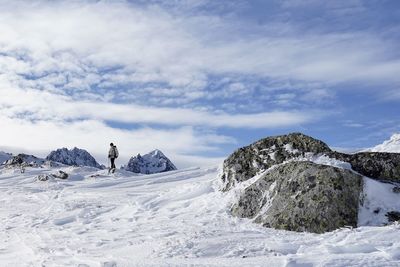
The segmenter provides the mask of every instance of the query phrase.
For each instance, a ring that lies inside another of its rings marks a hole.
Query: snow
[[[363,192],[364,196],[364,202],[362,206],[360,206],[359,213],[359,225],[383,225],[388,223],[387,217],[385,216],[387,212],[394,211],[400,211],[400,194],[392,192],[395,185],[387,183],[382,183],[366,177],[364,177],[364,188]]]
[[[284,147],[287,152],[291,154],[297,154],[301,152],[297,149],[294,149],[292,145],[293,144],[287,143],[289,144],[285,144]]]
[[[396,133],[398,134],[393,134],[390,139],[383,142],[383,143],[376,146],[372,148],[366,150],[366,151],[373,152],[385,152],[400,153],[400,133]]]
[[[1,164],[8,160],[12,157],[12,154],[7,153],[0,151],[0,164]]]
[[[232,217],[229,213],[229,193],[222,193],[217,190],[217,167],[195,168],[150,175],[139,175],[120,170],[108,177],[107,171],[88,167],[37,168],[29,168],[22,174],[12,169],[0,169],[0,266],[192,266],[399,266],[400,256],[399,224],[394,224],[382,227],[366,226],[355,229],[346,228],[323,234],[300,233],[264,228],[248,220]],[[45,182],[39,182],[34,178],[39,174],[51,174],[61,169],[71,175],[68,180],[53,179]]]

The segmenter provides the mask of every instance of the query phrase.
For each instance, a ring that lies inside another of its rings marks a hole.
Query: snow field
[[[342,229],[321,235],[306,233],[297,233],[264,228],[247,220],[229,216],[229,205],[233,193],[223,194],[217,190],[218,167],[196,168],[151,175],[137,175],[122,171],[109,176],[106,171],[89,168],[66,167],[61,169],[72,176],[67,180],[50,180],[46,182],[35,181],[35,177],[41,173],[52,173],[59,169],[28,169],[22,174],[15,170],[4,169],[0,171],[0,266],[227,266],[400,266],[400,226],[396,224],[383,227],[364,226],[356,229]]]

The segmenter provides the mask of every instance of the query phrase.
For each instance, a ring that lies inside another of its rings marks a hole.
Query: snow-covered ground
[[[54,172],[59,169],[27,169],[24,174],[8,169],[0,170],[0,266],[227,266],[400,266],[400,225],[396,224],[383,227],[364,226],[356,229],[343,229],[320,235],[267,229],[253,223],[249,220],[231,217],[228,212],[229,197],[219,192],[215,187],[217,167],[188,169],[146,176],[120,171],[109,177],[106,172],[90,168],[66,167],[60,169],[72,175],[69,180],[35,181],[37,174]]]

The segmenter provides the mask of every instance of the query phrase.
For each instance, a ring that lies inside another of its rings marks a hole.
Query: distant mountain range
[[[72,149],[62,148],[52,151],[45,159],[36,157],[32,155],[23,154],[19,154],[15,156],[9,153],[0,152],[0,164],[12,165],[25,164],[33,166],[43,165],[46,161],[52,163],[58,163],[70,166],[87,166],[102,169],[106,167],[99,164],[91,154],[85,150],[76,147]],[[176,167],[160,150],[156,149],[142,156],[139,154],[136,156],[131,157],[128,163],[124,168],[124,169],[135,173],[150,174],[170,171],[178,169]]]

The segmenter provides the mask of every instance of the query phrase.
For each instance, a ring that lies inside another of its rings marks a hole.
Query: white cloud
[[[178,8],[171,13],[156,5],[140,6],[121,1],[0,1],[0,117],[2,128],[0,135],[3,145],[18,143],[21,149],[29,147],[36,151],[64,146],[82,146],[101,156],[102,146],[108,143],[111,136],[122,146],[125,155],[133,153],[132,149],[142,153],[157,147],[178,158],[188,154],[198,161],[208,161],[205,157],[195,158],[196,152],[218,150],[220,144],[235,143],[234,139],[228,136],[201,132],[199,126],[207,129],[226,128],[270,128],[294,126],[315,121],[326,113],[313,110],[296,110],[290,105],[297,94],[297,87],[306,88],[303,99],[329,98],[335,94],[328,91],[329,85],[345,82],[363,81],[372,84],[398,84],[400,61],[391,55],[396,45],[368,33],[338,34],[300,34],[286,29],[277,33],[276,25],[258,26],[230,18],[191,11],[188,16]],[[104,122],[109,121],[148,126],[132,130],[115,129]],[[189,1],[184,10],[200,7],[203,1]],[[287,109],[283,110],[264,104],[278,98],[276,102]],[[286,91],[274,97],[274,81]],[[269,80],[265,89],[257,89],[264,80]],[[161,125],[169,130],[155,128],[154,124]],[[215,76],[222,82],[214,84]],[[247,80],[248,76],[252,78],[252,85]]]
[[[126,164],[130,157],[139,153],[144,154],[158,147],[163,151],[180,167],[196,166],[200,163],[211,162],[215,162],[216,158],[210,157],[199,157],[193,156],[200,152],[208,152],[218,150],[218,145],[235,143],[234,139],[230,137],[211,133],[200,133],[196,131],[191,127],[182,127],[174,129],[155,129],[144,127],[132,130],[116,129],[94,120],[88,120],[72,122],[59,122],[47,121],[29,122],[24,119],[8,118],[0,115],[0,125],[3,126],[0,132],[2,146],[6,146],[14,152],[28,151],[44,157],[52,150],[61,147],[66,147],[71,148],[75,146],[86,149],[90,152],[102,163],[106,163],[107,159],[107,149],[110,142],[117,144],[121,155],[119,159],[119,164]],[[182,158],[185,154],[189,155],[187,159]]]

